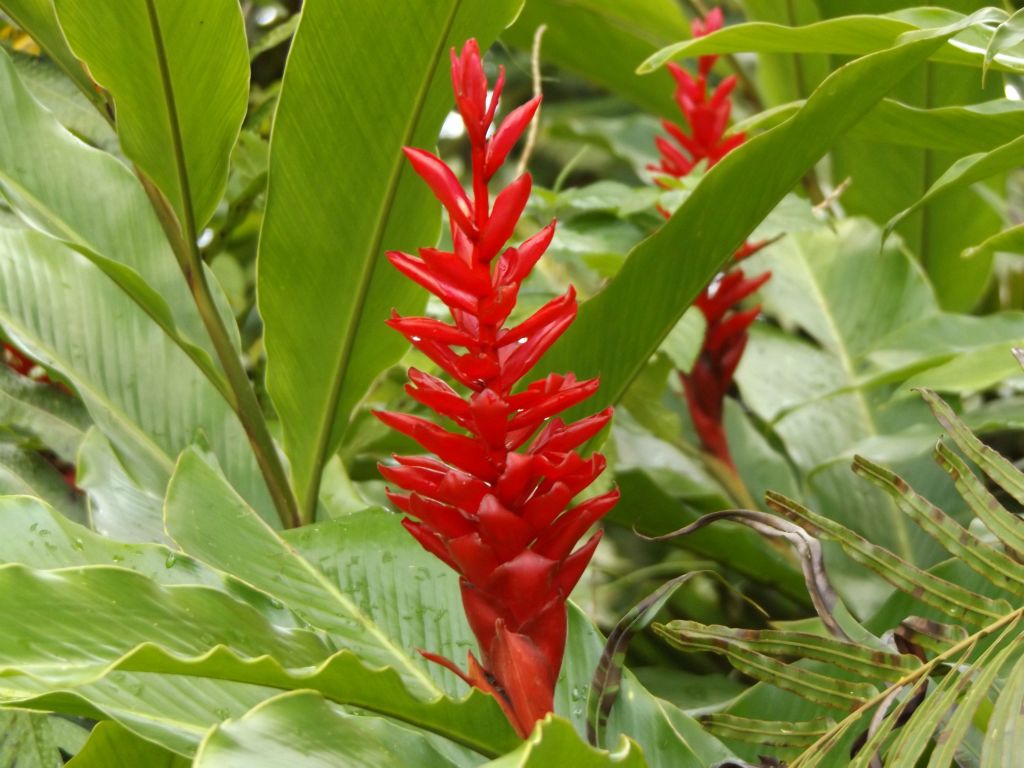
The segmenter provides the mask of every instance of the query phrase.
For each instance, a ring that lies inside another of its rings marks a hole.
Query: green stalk
[[[185,206],[187,222],[184,227],[192,236],[182,232],[172,206],[160,190],[140,173],[140,178],[170,243],[225,374],[230,388],[228,402],[237,415],[248,438],[276,509],[285,528],[297,527],[301,524],[296,499],[277,449],[267,427],[267,423],[246,371],[214,302],[196,240],[190,205]]]
[[[166,195],[140,172],[140,177],[165,231],[228,381],[233,397],[231,404],[246,433],[276,509],[284,527],[297,527],[301,522],[297,501],[243,363],[234,346],[214,301],[197,243],[198,235],[176,103],[158,16],[153,0],[145,0],[167,106],[174,154],[180,187],[182,216],[180,220]]]

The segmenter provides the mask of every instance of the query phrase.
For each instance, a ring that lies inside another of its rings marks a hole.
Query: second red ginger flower
[[[770,279],[770,271],[749,279],[740,268],[734,268],[701,292],[694,303],[701,311],[707,323],[703,344],[691,371],[680,375],[693,425],[704,450],[729,467],[735,469],[723,423],[724,401],[749,338],[748,329],[759,314],[759,306],[742,312],[735,307]],[[648,166],[654,172],[676,178],[685,177],[703,160],[708,170],[747,139],[742,132],[727,134],[731,110],[731,94],[736,85],[735,75],[725,78],[709,95],[708,78],[718,56],[700,56],[696,78],[674,62],[667,65],[676,83],[675,98],[690,132],[665,119],[661,123],[671,139],[658,136],[655,141],[660,155],[660,164]],[[724,19],[720,8],[714,8],[705,19],[692,22],[692,36],[701,37],[721,29]],[[733,257],[734,262],[742,261],[768,243],[746,243]],[[656,180],[662,186],[667,186],[663,180]],[[659,207],[664,216],[670,215]]]
[[[451,226],[452,252],[422,247],[418,256],[389,251],[390,263],[447,304],[453,324],[423,317],[393,317],[388,323],[470,393],[466,397],[437,376],[410,368],[408,395],[461,428],[454,431],[417,416],[387,412],[376,414],[386,424],[410,437],[436,456],[395,456],[395,465],[381,465],[381,474],[405,493],[388,492],[393,504],[408,515],[402,523],[422,546],[458,572],[466,617],[479,643],[480,659],[470,653],[465,673],[448,660],[425,653],[476,687],[494,694],[520,736],[527,736],[536,722],[553,709],[553,697],[563,658],[567,631],[566,600],[587,566],[601,537],[598,532],[577,548],[582,537],[619,499],[615,490],[568,508],[573,498],[591,484],[606,466],[601,454],[583,458],[576,450],[609,423],[611,409],[569,424],[556,416],[596,392],[598,381],[553,374],[516,391],[518,383],[575,318],[577,306],[573,289],[514,326],[506,326],[523,281],[552,241],[554,222],[516,247],[506,247],[528,200],[532,181],[525,173],[490,200],[489,183],[538,109],[538,98],[512,111],[488,138],[505,78],[500,72],[490,98],[477,43],[470,39],[459,56],[452,50],[452,76],[457,104],[471,144],[472,195],[466,193],[450,168],[428,151],[406,148],[407,158],[446,209]]]

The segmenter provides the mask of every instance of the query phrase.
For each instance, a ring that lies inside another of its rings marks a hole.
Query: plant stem
[[[140,178],[167,236],[227,378],[231,396],[227,401],[237,415],[246,433],[276,509],[284,527],[288,528],[300,526],[298,505],[279,454],[270,433],[262,410],[241,359],[215,304],[195,238],[187,236],[183,233],[173,208],[160,190],[140,173]]]

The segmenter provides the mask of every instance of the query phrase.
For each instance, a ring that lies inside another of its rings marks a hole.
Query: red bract
[[[680,374],[692,421],[704,450],[730,467],[734,467],[723,425],[724,400],[748,340],[748,329],[759,313],[759,307],[740,312],[736,306],[770,279],[770,272],[749,279],[737,268],[721,277],[717,284],[704,289],[695,302],[708,321],[702,347],[691,372]],[[736,77],[725,78],[708,97],[707,78],[719,56],[700,56],[696,78],[674,63],[667,65],[677,84],[675,97],[690,132],[668,121],[661,122],[675,143],[663,137],[655,139],[661,157],[660,164],[648,166],[652,171],[678,178],[688,175],[699,162],[705,161],[708,169],[745,141],[743,132],[726,135],[731,112],[730,96],[736,84]],[[691,27],[693,37],[700,37],[718,30],[724,25],[721,9],[715,8],[702,20],[693,20]],[[765,246],[767,242],[745,243],[734,255],[734,263],[745,259]],[[670,215],[659,207],[664,216]]]
[[[387,412],[376,413],[383,422],[409,436],[437,457],[394,456],[395,465],[380,465],[382,476],[406,493],[387,492],[394,505],[409,516],[402,523],[423,547],[458,572],[466,616],[479,644],[480,660],[470,653],[467,672],[432,654],[423,654],[496,697],[520,736],[527,736],[537,720],[551,711],[566,640],[566,600],[584,571],[600,539],[599,531],[577,548],[582,537],[618,500],[617,490],[593,497],[568,510],[570,501],[593,482],[606,466],[601,454],[583,458],[576,450],[609,423],[611,409],[567,425],[557,414],[589,397],[598,388],[597,380],[578,381],[572,374],[554,374],[518,389],[516,385],[576,317],[577,303],[572,289],[515,326],[506,325],[523,281],[551,242],[554,222],[516,247],[506,247],[528,200],[532,178],[526,173],[499,192],[491,205],[488,184],[538,109],[539,97],[512,111],[488,139],[504,77],[500,73],[490,99],[477,43],[470,39],[459,56],[452,50],[452,73],[456,102],[470,139],[473,187],[470,195],[440,158],[419,149],[405,149],[408,160],[449,213],[453,251],[421,248],[418,256],[393,251],[386,254],[395,267],[442,300],[451,311],[452,325],[430,318],[392,316],[388,323],[470,393],[465,397],[439,377],[411,368],[406,391],[412,398],[459,427],[454,431],[417,416]]]

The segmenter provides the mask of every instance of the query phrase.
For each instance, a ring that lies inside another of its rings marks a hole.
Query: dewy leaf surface
[[[428,188],[407,166],[401,146],[433,147],[451,99],[447,51],[473,35],[485,49],[517,12],[522,0],[385,0],[369,3],[340,3],[335,0],[308,0],[291,50],[272,138],[267,209],[261,237],[258,271],[259,310],[266,325],[267,385],[283,425],[285,446],[301,506],[308,518],[316,507],[320,473],[341,438],[352,411],[379,373],[400,358],[408,343],[383,325],[393,308],[404,314],[415,314],[424,307],[425,294],[385,262],[385,249],[410,250],[436,244],[440,216]],[[364,41],[374,40],[369,54]]]
[[[229,157],[246,112],[249,74],[247,45],[241,10],[236,0],[54,0],[58,18],[72,49],[84,60],[94,79],[111,93],[116,111],[118,130],[124,152],[167,196],[183,227],[199,230],[210,219],[223,191],[227,178]]]

